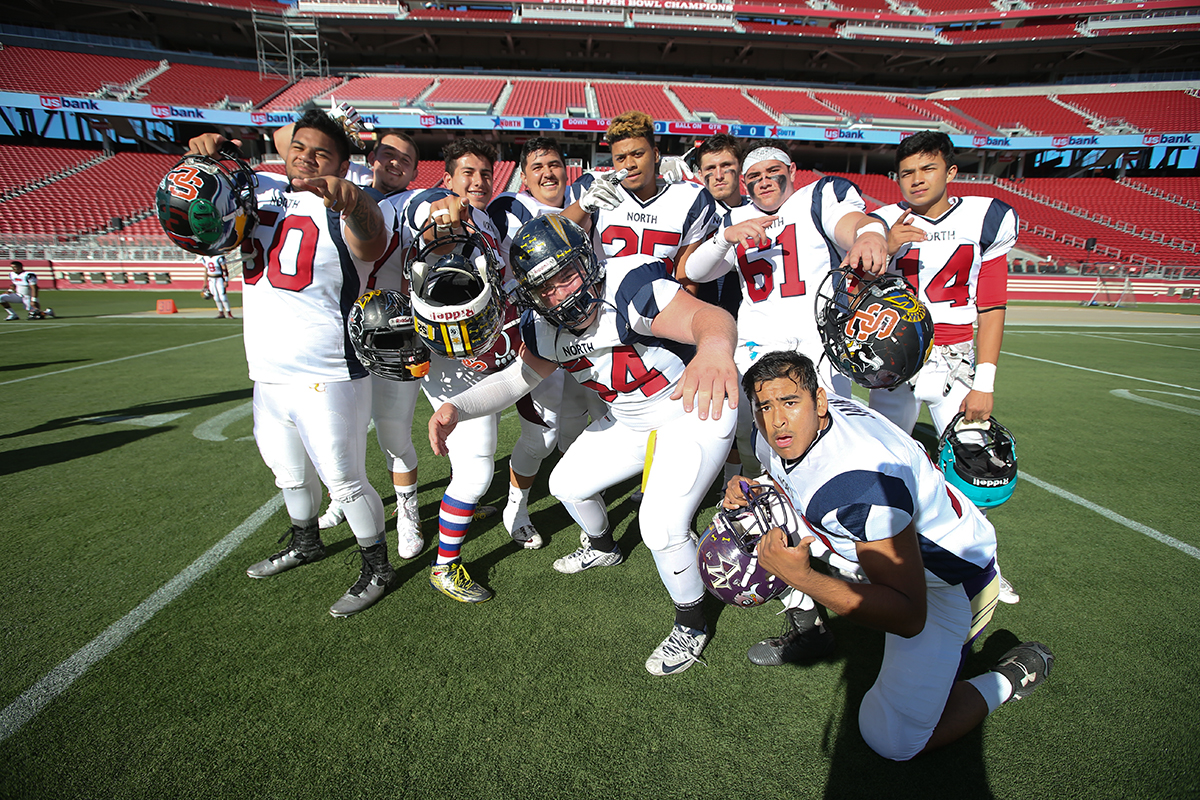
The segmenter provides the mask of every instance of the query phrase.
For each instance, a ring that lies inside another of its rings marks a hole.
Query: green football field
[[[749,610],[707,605],[713,636],[701,664],[668,679],[649,676],[642,662],[669,631],[673,610],[638,531],[631,481],[607,493],[625,565],[568,576],[553,572],[550,562],[578,546],[577,530],[545,491],[549,462],[534,490],[533,520],[548,541],[543,551],[519,551],[496,517],[474,524],[463,550],[468,570],[496,593],[491,602],[471,607],[432,591],[426,578],[449,461],[431,456],[424,432],[430,407],[421,400],[416,429],[427,549],[413,561],[396,563],[402,584],[374,608],[350,619],[333,619],[326,610],[355,581],[359,560],[347,525],[326,533],[329,558],[268,580],[247,580],[244,568],[274,551],[289,522],[251,437],[250,394],[238,321],[218,320],[196,293],[45,292],[59,319],[0,324],[4,512],[0,545],[0,796],[15,798],[989,798],[1195,798],[1200,796],[1200,632],[1193,620],[1200,583],[1200,533],[1193,512],[1200,467],[1200,318],[1093,311],[1081,325],[1070,308],[1056,309],[1061,325],[1021,325],[1012,309],[997,384],[997,416],[1017,437],[1022,481],[1011,501],[993,512],[1004,570],[1023,599],[998,610],[966,667],[980,673],[1019,640],[1042,640],[1056,654],[1053,675],[1033,697],[1000,707],[977,731],[948,748],[903,765],[884,761],[867,748],[857,731],[857,706],[880,666],[883,635],[835,618],[836,657],[807,667],[755,668],[744,655],[751,643],[780,631],[779,603]],[[484,501],[504,505],[508,450],[519,429],[511,412],[504,418],[496,476]],[[395,498],[374,441],[368,454],[371,477],[391,511]],[[194,314],[131,316],[168,295]],[[699,520],[706,525],[718,496],[713,492]]]

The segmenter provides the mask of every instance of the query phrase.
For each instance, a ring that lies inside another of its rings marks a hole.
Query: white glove
[[[624,200],[617,188],[618,184],[627,176],[629,170],[623,169],[614,173],[599,175],[589,188],[584,192],[579,201],[580,208],[586,213],[591,214],[598,210],[612,211]]]
[[[353,106],[344,102],[332,107],[327,115],[340,125],[349,137],[357,141],[357,134],[364,129],[361,117]]]
[[[675,156],[663,156],[660,161],[659,170],[659,174],[668,184],[678,183],[682,182],[693,177],[692,173],[683,158]]]

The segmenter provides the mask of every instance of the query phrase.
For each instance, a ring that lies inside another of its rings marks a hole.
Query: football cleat
[[[598,551],[592,547],[590,537],[581,532],[580,537],[581,546],[573,552],[554,561],[552,566],[556,571],[566,574],[575,574],[594,567],[605,567],[619,565],[625,560],[618,546],[611,552]]]
[[[1015,591],[1011,584],[1001,575],[999,579],[998,599],[1002,602],[1008,604],[1017,604],[1021,598]]]
[[[424,546],[424,539],[421,533],[417,502],[417,496],[414,492],[411,496],[400,498],[396,508],[397,528],[397,555],[404,559],[411,559],[420,553]]]
[[[342,597],[330,609],[330,614],[337,618],[344,618],[364,610],[374,604],[386,594],[396,581],[396,574],[388,559],[386,541],[368,548],[358,548],[362,559],[359,578]]]
[[[14,313],[9,312],[4,321],[19,321],[20,317]]]
[[[487,519],[495,515],[498,511],[496,506],[488,505],[483,505],[476,508],[472,515],[472,521],[479,521]]]
[[[320,538],[319,530],[315,528],[304,528],[294,525],[277,541],[282,542],[290,537],[288,546],[271,556],[250,566],[247,570],[247,575],[252,578],[263,578],[275,575],[293,568],[322,559],[325,555],[323,543]]]
[[[655,649],[646,662],[646,668],[652,675],[663,676],[682,672],[698,661],[708,638],[708,631],[694,629],[675,623],[669,636]]]
[[[493,596],[492,592],[474,581],[459,561],[454,561],[447,564],[433,566],[430,575],[430,585],[434,588],[451,598],[461,602],[476,603],[487,601]]]
[[[510,536],[514,542],[526,549],[533,550],[539,549],[545,545],[542,536],[530,522],[526,524],[517,526],[509,532]]]
[[[784,614],[787,619],[786,628],[780,636],[761,641],[750,648],[747,655],[753,664],[765,666],[777,666],[787,663],[807,664],[821,659],[831,654],[834,648],[834,637],[816,606],[811,610],[787,609]]]
[[[991,671],[998,672],[1009,680],[1013,687],[1013,692],[1010,699],[1020,700],[1025,698],[1039,687],[1050,674],[1054,659],[1053,655],[1046,646],[1038,642],[1026,642],[1008,651]]]
[[[345,521],[346,517],[343,509],[340,503],[331,499],[331,501],[324,514],[319,517],[318,522],[319,529],[324,530],[335,527]]]

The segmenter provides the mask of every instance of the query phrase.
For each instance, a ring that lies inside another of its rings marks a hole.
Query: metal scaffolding
[[[328,63],[322,55],[318,21],[314,18],[260,13],[256,9],[252,14],[256,44],[257,61],[260,76],[273,75],[292,81],[307,77],[324,77],[328,75]]]

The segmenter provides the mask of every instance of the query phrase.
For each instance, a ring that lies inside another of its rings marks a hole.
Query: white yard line
[[[1196,559],[1200,559],[1200,549],[1139,523],[1063,489],[1036,478],[1021,471],[1019,480],[1027,481],[1049,492],[1107,518],[1134,531],[1174,548]]]
[[[241,337],[241,333],[233,335],[157,350],[104,361],[91,363],[65,369],[48,372],[0,382],[0,386],[67,373],[84,369],[106,365],[148,356],[158,355],[200,345],[224,341]]]
[[[1191,391],[1200,391],[1194,387],[1141,378],[1124,374],[1094,369],[1086,367],[1034,357],[1009,351],[1003,349],[1002,354],[1007,356],[1026,359],[1033,361],[1059,366],[1130,380],[1139,381],[1172,388],[1185,389]]]
[[[115,649],[150,620],[156,613],[185,591],[189,586],[219,563],[283,506],[282,494],[277,493],[240,525],[135,608],[47,674],[0,713],[0,742],[15,734],[41,710],[69,688],[84,672]]]

